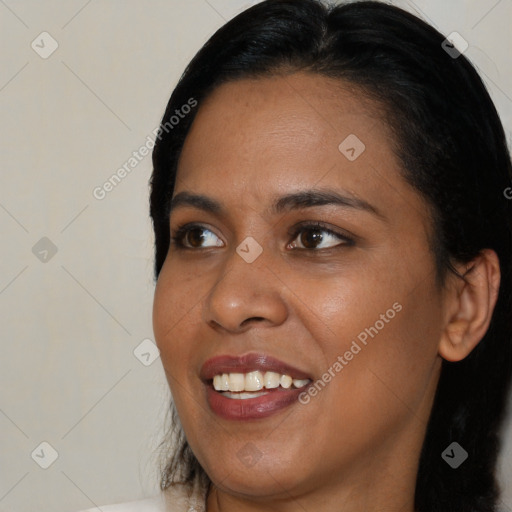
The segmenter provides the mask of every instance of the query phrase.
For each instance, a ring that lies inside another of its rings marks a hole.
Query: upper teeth
[[[213,381],[214,389],[218,391],[229,391],[233,392],[250,391],[258,391],[264,388],[269,389],[276,388],[280,385],[284,388],[289,389],[292,384],[297,388],[302,387],[309,383],[309,379],[292,379],[292,377],[286,374],[281,374],[269,371],[263,373],[259,371],[254,371],[247,373],[225,373],[214,376]]]

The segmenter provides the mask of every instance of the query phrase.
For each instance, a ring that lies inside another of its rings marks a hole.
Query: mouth
[[[298,396],[311,384],[312,380],[305,372],[272,357],[261,354],[247,354],[242,356],[220,356],[210,359],[203,365],[200,375],[206,389],[207,401],[212,411],[223,418],[233,420],[248,420],[268,417],[297,402]]]
[[[310,379],[294,379],[290,374],[282,374],[272,371],[263,372],[258,370],[254,370],[247,373],[228,373],[216,374],[210,382],[214,389],[231,398],[239,398],[244,399],[262,395],[268,390],[277,388],[288,389],[292,387],[296,389],[304,388],[310,381]]]

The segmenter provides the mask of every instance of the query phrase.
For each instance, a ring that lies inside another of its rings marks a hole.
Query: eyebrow
[[[278,214],[292,210],[318,206],[331,205],[355,209],[368,212],[384,220],[388,219],[374,206],[362,199],[346,193],[342,194],[333,190],[327,189],[310,189],[289,194],[279,197],[273,204],[270,209],[271,214]],[[214,199],[205,195],[191,193],[183,190],[171,199],[168,210],[168,217],[172,212],[181,207],[193,207],[209,213],[220,215],[225,213],[224,209],[221,203]]]

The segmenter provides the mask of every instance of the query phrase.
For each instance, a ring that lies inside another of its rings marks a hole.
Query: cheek
[[[172,257],[168,256],[163,266],[156,285],[153,307],[153,326],[156,339],[161,343],[164,349],[169,339],[174,339],[176,334],[185,324],[189,327],[197,322],[197,313],[196,309],[209,286],[207,280],[211,273],[194,265],[179,265],[174,262]]]
[[[424,277],[431,263],[426,253],[424,262],[417,257],[408,259],[405,249],[402,258],[395,257],[374,265],[368,262],[315,281],[292,279],[288,276],[290,286],[300,300],[296,302],[301,322],[312,335],[321,351],[323,371],[333,368],[340,355],[346,359],[341,370],[339,364],[333,370],[335,374],[345,376],[336,378],[332,391],[343,395],[345,400],[351,401],[350,397],[380,407],[383,398],[403,395],[404,402],[413,404],[429,381],[431,369],[436,357],[441,326],[440,303],[432,280]]]
[[[400,299],[403,308],[391,326],[390,335],[393,341],[389,345],[389,349],[385,355],[387,363],[382,370],[387,370],[384,375],[391,381],[398,379],[396,387],[403,390],[410,388],[412,395],[416,384],[416,391],[421,392],[422,383],[428,379],[434,363],[439,360],[438,353],[438,346],[442,330],[442,313],[440,300],[434,287],[425,282]],[[393,376],[393,366],[400,366],[401,372]]]
[[[191,345],[184,334],[184,330],[188,331],[188,337],[193,329],[195,306],[199,307],[197,303],[200,296],[195,293],[194,289],[197,285],[197,281],[187,274],[175,272],[172,266],[166,261],[158,279],[155,291],[153,306],[153,329],[156,341],[169,384],[173,387],[172,378],[178,378],[190,367],[188,363],[189,359],[188,349]]]
[[[323,275],[317,274],[316,279],[305,279],[299,275],[281,273],[280,277],[293,293],[292,301],[300,320],[313,335],[316,341],[330,352],[338,354],[347,349],[353,338],[380,319],[380,315],[391,309],[391,314],[396,313],[392,308],[401,293],[389,270],[380,272],[367,263],[349,265]]]
[[[335,424],[343,424],[347,417],[360,418],[354,423],[364,430],[368,428],[368,437],[392,428],[411,414],[423,414],[424,400],[435,377],[434,370],[438,361],[437,350],[440,328],[439,304],[430,298],[433,291],[425,287],[419,287],[408,294],[398,290],[372,299],[371,307],[363,312],[357,309],[353,310],[353,314],[358,316],[357,326],[347,314],[347,327],[339,322],[339,331],[347,328],[347,336],[329,347],[329,364],[336,360],[337,355],[347,353],[351,359],[344,366],[331,389],[331,401],[343,396],[343,408],[336,412],[333,419]],[[354,348],[355,355],[350,355],[354,342],[358,348]],[[356,436],[362,434],[355,429],[352,434]]]

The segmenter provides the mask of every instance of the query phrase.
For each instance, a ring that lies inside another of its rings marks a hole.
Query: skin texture
[[[367,511],[412,512],[419,455],[443,358],[455,361],[465,357],[487,331],[499,284],[499,265],[494,251],[484,251],[467,275],[468,284],[450,273],[442,289],[436,286],[434,259],[427,240],[432,229],[428,205],[401,177],[389,133],[375,105],[344,83],[312,74],[299,73],[229,83],[218,87],[200,107],[182,151],[174,194],[184,191],[207,195],[223,204],[223,214],[214,214],[186,205],[171,213],[170,226],[172,237],[180,225],[191,222],[202,224],[206,231],[194,231],[185,242],[193,248],[181,249],[172,244],[158,280],[154,305],[154,332],[170,388],[191,448],[214,484],[207,500],[207,511]],[[354,357],[307,405],[295,404],[267,418],[242,422],[220,418],[210,410],[199,374],[204,361],[216,355],[262,352],[291,364],[318,379],[344,354],[362,331],[374,325],[396,302],[402,307]],[[297,208],[277,214],[271,212],[271,204],[281,195],[313,189],[328,189],[365,200],[380,213],[334,205]],[[254,262],[248,264],[235,250],[250,235],[264,250]],[[352,162],[337,147],[352,133],[365,144],[365,150]],[[289,232],[296,225],[315,220],[353,240],[352,245],[318,228],[307,228],[294,237]],[[249,445],[258,460],[249,467],[237,453]],[[462,264],[459,268],[462,274],[471,266]]]

